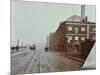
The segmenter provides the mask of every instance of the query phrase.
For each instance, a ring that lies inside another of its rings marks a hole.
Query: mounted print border
[[[96,6],[94,5],[85,5],[77,4],[57,3],[42,2],[28,1],[15,1],[11,0],[11,41],[10,39],[11,45],[11,73],[12,75],[19,74],[25,74],[42,73],[53,72],[72,71],[96,69],[96,43]]]

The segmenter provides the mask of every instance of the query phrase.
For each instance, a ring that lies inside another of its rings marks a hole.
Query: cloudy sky
[[[46,41],[46,37],[48,36],[50,32],[54,32],[58,28],[60,21],[64,21],[65,20],[69,17],[73,15],[79,15],[80,17],[81,13],[81,7],[80,7],[81,5],[64,4],[52,3],[45,3],[37,2],[21,1],[11,1],[11,43],[15,45],[17,40],[22,41],[27,44],[32,44],[33,42],[37,43],[35,42],[44,42]],[[85,15],[88,16],[88,21],[95,22],[95,6],[89,5],[86,6]]]

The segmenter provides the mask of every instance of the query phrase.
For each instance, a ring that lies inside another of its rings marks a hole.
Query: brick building
[[[80,58],[83,57],[84,60],[88,55],[90,51],[90,50],[95,42],[96,40],[96,23],[90,22],[89,23],[88,18],[89,17],[85,16],[85,7],[83,4],[81,7],[81,16],[76,15],[70,16],[67,20],[60,22],[58,29],[52,34],[52,37],[50,37],[49,42],[49,46],[50,50],[58,51],[62,52],[66,52],[67,55]],[[92,45],[87,45],[90,44]]]
[[[73,55],[77,54],[75,55],[80,56],[82,51],[81,52],[82,48],[81,50],[82,46],[81,43],[84,42],[86,42],[88,38],[90,41],[95,41],[95,35],[96,37],[95,33],[96,35],[95,27],[95,23],[87,22],[67,22],[63,25],[66,25],[66,38],[68,39],[67,42],[66,48],[67,52],[70,56],[71,55],[75,54]]]
[[[80,50],[80,47],[76,49],[74,48],[76,44],[77,47],[81,42],[82,42],[86,40],[86,39],[95,40],[95,31],[96,33],[95,28],[96,28],[95,23],[87,22],[77,22],[65,21],[61,23],[60,24],[60,25],[56,31],[57,32],[53,33],[52,42],[49,44],[55,45],[54,49],[57,50],[62,50],[60,51],[64,50],[63,51],[67,49],[65,48],[73,48],[76,50],[74,51]]]
[[[56,32],[50,34],[49,44],[49,48],[52,50],[59,51],[66,51],[66,42],[67,40],[65,34],[66,34],[65,25],[61,24],[63,25],[60,25],[58,29],[57,28]]]
[[[49,38],[53,40],[51,41],[50,39],[49,43],[50,41],[50,45],[49,46],[51,50],[60,51],[64,51],[69,55],[75,56],[74,55],[79,57],[81,56],[82,48],[81,50],[82,46],[82,42],[86,42],[87,39],[91,40],[89,41],[94,41],[95,43],[96,39],[96,23],[90,22],[88,22],[87,16],[84,16],[85,10],[85,6],[83,6],[85,5],[81,6],[81,17],[76,15],[74,15],[68,18],[66,21],[60,22],[60,24],[57,30],[55,30],[57,31],[53,33],[51,38]]]

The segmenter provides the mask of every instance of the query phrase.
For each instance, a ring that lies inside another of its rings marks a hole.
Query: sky
[[[37,2],[29,1],[11,1],[11,44],[16,44],[19,39],[20,43],[24,42],[22,43],[26,44],[31,44],[39,42],[45,43],[46,41],[47,36],[52,32],[55,32],[57,29],[59,25],[60,21],[64,21],[65,20],[69,17],[73,15],[79,15],[80,17],[81,13],[81,5],[71,4],[54,3]],[[96,10],[95,6],[91,5],[87,5],[85,10],[85,14],[88,18],[88,21],[92,22],[96,22],[95,11]]]

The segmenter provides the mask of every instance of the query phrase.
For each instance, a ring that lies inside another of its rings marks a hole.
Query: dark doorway
[[[77,43],[75,46],[75,50],[78,51],[79,51],[79,45]]]

